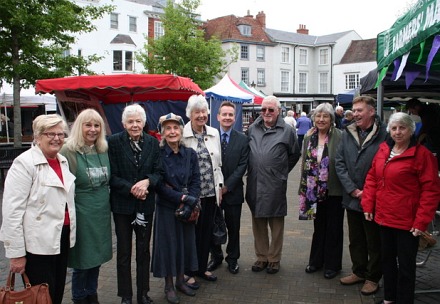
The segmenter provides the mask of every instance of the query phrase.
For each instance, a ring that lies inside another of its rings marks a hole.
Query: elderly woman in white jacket
[[[74,200],[74,175],[70,173],[68,163],[65,157],[58,153],[63,145],[66,131],[66,125],[63,119],[57,114],[39,116],[33,121],[34,145],[15,159],[7,175],[4,188],[2,213],[3,219],[0,234],[0,240],[4,242],[6,257],[10,259],[10,271],[17,273],[22,273],[26,272],[32,285],[43,283],[48,283],[53,304],[62,304],[67,267],[67,257],[69,248],[75,245],[76,223]]]
[[[207,266],[212,235],[215,211],[221,200],[221,193],[220,189],[223,184],[223,177],[221,169],[221,149],[219,133],[217,129],[207,126],[209,111],[208,104],[203,95],[194,95],[189,98],[186,110],[186,115],[190,120],[184,127],[182,142],[187,146],[194,149],[197,154],[201,176],[201,189],[200,196],[202,209],[196,227],[196,243],[199,269],[197,273],[187,273],[191,276],[196,275],[208,281],[216,281],[217,277],[212,273],[207,270]],[[194,289],[199,287],[198,283],[190,277],[187,282],[188,286]]]

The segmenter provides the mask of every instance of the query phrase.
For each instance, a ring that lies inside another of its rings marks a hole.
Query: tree
[[[86,69],[89,64],[98,60],[98,56],[89,56],[85,58],[80,56],[63,56],[64,53],[75,40],[75,34],[93,31],[95,28],[91,21],[100,18],[106,13],[113,10],[113,6],[96,6],[92,5],[80,6],[69,0],[1,0],[0,5],[0,67],[0,80],[13,85],[14,112],[14,146],[18,147],[22,145],[21,128],[20,89],[34,85],[37,79],[51,78],[69,76],[79,73],[91,73]]]
[[[203,89],[209,88],[213,85],[215,76],[223,72],[228,63],[223,59],[228,54],[221,47],[221,41],[215,38],[205,40],[204,36],[204,32],[201,28],[202,22],[197,19],[197,14],[194,13],[200,4],[200,0],[182,0],[180,5],[174,5],[172,1],[168,1],[161,19],[164,29],[164,35],[157,39],[147,37],[148,42],[144,47],[144,52],[139,53],[137,58],[144,66],[146,70],[150,73],[164,74],[171,73],[190,78]],[[232,61],[237,61],[237,55],[230,56]],[[233,52],[228,51],[228,53],[233,54]]]

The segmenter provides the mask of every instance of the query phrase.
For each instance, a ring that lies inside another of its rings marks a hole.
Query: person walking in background
[[[363,190],[366,176],[379,146],[385,139],[387,135],[385,126],[375,112],[375,100],[367,96],[358,96],[353,101],[354,123],[348,125],[342,134],[342,138],[336,154],[336,172],[344,189],[342,203],[347,212],[347,220],[349,232],[349,247],[353,273],[340,279],[341,284],[350,285],[364,282],[361,292],[364,296],[376,293],[379,287],[378,283],[382,276],[380,261],[381,257],[381,247],[379,231],[379,227],[375,222],[365,220],[362,207],[360,203],[363,195]]]
[[[106,138],[104,121],[98,112],[92,109],[86,109],[81,112],[76,119],[71,129],[71,133],[60,153],[66,157],[69,163],[69,170],[76,176],[75,185],[75,200],[77,224],[77,240],[75,245],[69,252],[68,266],[73,268],[72,281],[72,299],[75,304],[99,304],[97,292],[100,265],[112,259],[112,242],[111,219],[110,201],[109,197],[110,165],[107,151],[108,147]]]
[[[341,129],[343,128],[342,121],[344,117],[344,111],[343,107],[338,105],[335,109],[335,122],[336,128]]]
[[[249,128],[249,144],[250,148],[247,179],[246,199],[252,214],[252,224],[255,252],[257,260],[252,267],[252,271],[259,272],[265,269],[267,273],[274,274],[279,271],[282,252],[284,231],[284,218],[287,214],[287,200],[286,195],[288,175],[299,159],[300,151],[298,147],[295,129],[287,126],[280,114],[281,104],[276,96],[266,96],[263,100],[261,114]]]
[[[365,218],[369,222],[374,220],[380,227],[382,262],[382,267],[384,279],[384,303],[414,304],[414,297],[416,270],[416,258],[418,249],[419,237],[426,229],[434,217],[440,197],[440,183],[437,162],[433,154],[425,147],[417,143],[414,136],[415,128],[415,123],[408,114],[399,112],[392,115],[389,120],[387,129],[391,137],[381,144],[366,178],[361,202]]]
[[[353,112],[350,110],[346,110],[344,114],[344,118],[342,120],[342,128],[344,128],[348,125],[353,122]]]
[[[10,259],[10,271],[17,273],[26,273],[32,286],[47,282],[53,304],[61,304],[64,293],[69,249],[75,245],[76,237],[76,217],[74,201],[75,185],[75,176],[70,172],[67,159],[59,153],[64,143],[66,125],[62,117],[56,114],[37,116],[33,122],[34,142],[31,148],[20,155],[15,159],[7,175],[4,188],[2,208],[2,225],[0,233],[0,240],[4,242],[6,257]]]
[[[243,182],[243,176],[246,171],[249,152],[248,138],[243,134],[233,129],[236,118],[236,106],[231,102],[225,101],[220,106],[217,116],[220,126],[220,134],[222,149],[222,172],[225,180],[222,189],[222,200],[221,207],[224,211],[224,215],[228,234],[228,242],[226,250],[227,255],[225,260],[228,264],[228,269],[230,273],[235,274],[239,272],[238,260],[240,256],[240,224],[242,209],[242,205],[244,201]],[[208,265],[208,270],[213,271],[222,263],[223,255],[221,245],[211,245],[211,259]]]
[[[185,270],[189,277],[187,281],[188,286],[197,289],[199,285],[192,276],[196,275],[208,281],[216,281],[217,277],[211,272],[207,270],[207,267],[213,231],[214,218],[217,206],[220,206],[221,198],[221,187],[224,182],[221,167],[221,152],[220,139],[218,130],[206,125],[209,113],[209,106],[204,96],[200,95],[193,95],[189,98],[186,110],[186,114],[190,121],[185,125],[183,133],[183,143],[188,147],[192,148],[196,151],[199,163],[201,182],[201,190],[200,194],[201,202],[201,210],[199,219],[196,225],[196,241],[199,270],[196,273]]]
[[[291,110],[290,110],[286,112],[288,113],[287,114],[285,118],[284,116],[284,120],[286,123],[294,128],[296,127],[296,121],[294,117],[295,116],[295,112]]]
[[[310,118],[308,118],[306,113],[305,112],[301,112],[301,116],[297,119],[296,127],[297,131],[298,143],[300,151],[302,150],[302,147],[303,139],[308,130],[312,128],[312,122]]]
[[[312,117],[315,127],[310,130],[304,139],[299,195],[300,205],[299,220],[314,220],[314,229],[308,267],[304,270],[310,274],[324,267],[324,277],[331,280],[338,274],[342,267],[343,241],[343,230],[344,210],[341,203],[342,199],[342,187],[336,173],[335,166],[335,159],[336,151],[341,139],[341,130],[334,127],[335,114],[332,105],[328,103],[323,103],[316,108]]]
[[[133,230],[136,235],[136,272],[137,300],[138,304],[148,304],[153,302],[148,295],[149,290],[150,256],[150,243],[152,228],[153,213],[155,206],[155,188],[162,179],[163,173],[160,155],[159,144],[157,140],[143,131],[146,121],[146,114],[143,108],[137,104],[126,106],[122,114],[122,123],[125,130],[109,137],[108,141],[111,170],[110,189],[110,200],[115,226],[115,231],[117,242],[117,270],[118,296],[122,298],[121,304],[131,304],[133,295],[131,270],[132,238]]]
[[[181,220],[188,219],[199,200],[200,188],[200,173],[196,151],[181,144],[184,123],[181,117],[172,113],[160,117],[158,127],[162,139],[160,143],[162,166],[165,172],[163,181],[157,186],[157,193],[154,229],[152,264],[153,277],[165,278],[165,295],[168,303],[179,303],[179,298],[176,294],[175,288],[188,296],[194,296],[195,292],[185,284],[184,275],[185,268],[194,271],[198,270],[194,223],[187,223]],[[183,202],[181,218],[176,218],[176,211]],[[173,283],[173,277],[176,277],[176,284]]]

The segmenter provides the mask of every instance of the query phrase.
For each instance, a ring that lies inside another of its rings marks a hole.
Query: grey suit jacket
[[[229,205],[240,204],[244,203],[243,180],[243,175],[246,173],[249,152],[248,137],[245,135],[233,129],[229,141],[225,154],[226,154],[225,158],[222,158],[222,171],[224,178],[224,183],[228,190],[228,192],[223,195],[222,204],[224,203]]]

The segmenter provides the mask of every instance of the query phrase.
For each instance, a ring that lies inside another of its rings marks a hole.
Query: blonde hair
[[[85,109],[79,114],[74,123],[71,129],[71,134],[67,140],[66,145],[68,149],[74,151],[74,150],[79,151],[85,146],[85,142],[84,137],[82,131],[82,127],[84,123],[92,122],[96,122],[100,124],[101,130],[95,143],[95,148],[98,153],[103,153],[107,151],[108,145],[106,140],[106,136],[105,125],[104,121],[100,114],[94,109]]]
[[[32,126],[33,130],[34,139],[42,135],[46,130],[51,128],[60,124],[62,128],[65,133],[67,132],[67,125],[64,120],[60,115],[56,114],[44,114],[38,116],[34,119],[33,124]]]

